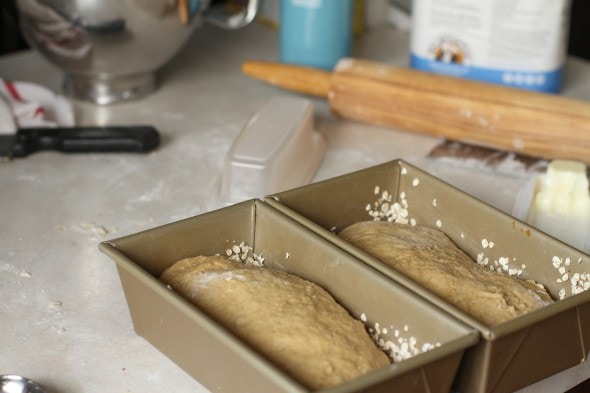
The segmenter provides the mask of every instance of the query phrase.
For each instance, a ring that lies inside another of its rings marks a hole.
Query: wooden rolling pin
[[[242,69],[243,73],[271,84],[297,92],[327,98],[332,111],[343,118],[442,137],[452,140],[548,159],[567,159],[580,161],[590,165],[590,103],[564,97],[428,73],[407,68],[399,68],[375,62],[348,58],[340,61],[333,72],[279,63],[255,61],[244,62]]]

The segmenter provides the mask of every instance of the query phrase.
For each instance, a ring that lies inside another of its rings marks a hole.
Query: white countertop
[[[217,196],[223,160],[233,140],[253,113],[272,96],[287,93],[241,75],[241,63],[248,59],[276,60],[278,51],[277,33],[256,23],[236,33],[204,25],[176,58],[159,73],[161,85],[158,91],[142,100],[105,107],[75,102],[76,123],[88,125],[123,124],[153,124],[162,134],[162,143],[158,150],[148,155],[118,154],[90,154],[68,155],[52,152],[44,152],[0,164],[0,293],[2,297],[0,304],[0,373],[21,374],[37,380],[56,393],[101,392],[207,392],[204,388],[134,332],[114,263],[98,251],[99,242],[199,214],[221,206]],[[526,182],[525,178],[434,164],[425,157],[438,139],[340,120],[332,116],[325,101],[315,100],[316,126],[326,137],[327,152],[315,179],[320,180],[399,158],[409,161],[504,211],[511,212],[517,190]],[[62,74],[32,51],[0,57],[0,75],[3,79],[31,81],[59,91]],[[378,28],[366,34],[355,42],[355,55],[397,65],[407,65],[408,36],[388,28]],[[590,63],[576,59],[568,59],[564,95],[590,100]]]

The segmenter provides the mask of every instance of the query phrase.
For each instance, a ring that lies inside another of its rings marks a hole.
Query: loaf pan
[[[590,273],[589,256],[484,203],[402,160],[394,161],[266,197],[266,202],[357,258],[478,330],[481,337],[480,342],[465,353],[456,381],[456,389],[460,392],[512,392],[586,361],[590,348],[590,291],[572,294],[571,276]],[[407,208],[409,224],[420,224],[441,230],[475,260],[487,260],[489,265],[508,261],[513,273],[536,281],[544,285],[555,299],[563,298],[550,305],[507,322],[493,326],[486,326],[379,261],[339,238],[335,233],[356,222],[375,219],[369,213],[378,216],[376,206],[385,191],[392,196],[392,204],[396,202]],[[565,269],[569,276],[563,277],[560,267]],[[577,282],[578,291],[585,282]]]
[[[400,337],[414,336],[419,344],[430,343],[438,346],[327,391],[334,393],[355,392],[449,392],[464,351],[480,339],[477,331],[379,273],[259,200],[250,200],[195,217],[102,243],[98,247],[115,261],[132,319],[134,330],[212,392],[304,392],[308,391],[197,308],[170,290],[157,279],[164,270],[178,260],[191,256],[225,254],[227,249],[242,243],[252,247],[254,254],[264,257],[264,264],[293,273],[318,284],[328,291],[356,318],[365,319],[367,328],[375,329],[376,324],[391,328],[381,337],[394,341],[396,330]]]

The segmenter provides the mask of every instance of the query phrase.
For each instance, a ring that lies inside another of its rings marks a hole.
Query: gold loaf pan
[[[481,337],[477,345],[469,349],[464,356],[455,385],[457,392],[512,392],[575,366],[587,360],[590,349],[590,291],[572,294],[571,283],[553,264],[566,268],[569,277],[576,273],[590,273],[590,256],[583,253],[488,205],[402,160],[387,163],[266,197],[266,202],[357,258],[478,330]],[[487,258],[490,264],[504,258],[509,258],[511,269],[522,269],[522,277],[532,279],[544,285],[555,299],[564,298],[548,306],[496,326],[486,326],[427,290],[338,237],[335,233],[355,222],[371,220],[366,207],[371,209],[385,190],[393,196],[393,202],[407,203],[408,218],[414,223],[442,230],[464,251],[475,260]]]
[[[228,248],[243,242],[251,247],[254,253],[265,257],[265,264],[293,273],[318,284],[328,291],[356,318],[365,315],[368,329],[375,325],[396,327],[404,334],[404,327],[418,342],[439,343],[437,347],[331,389],[329,393],[368,392],[415,392],[420,393],[449,392],[464,351],[475,344],[480,337],[477,331],[373,269],[260,200],[251,200],[171,224],[101,243],[99,249],[115,261],[136,333],[144,338],[211,391],[245,393],[307,392],[307,390],[225,329],[203,312],[170,290],[156,278],[176,261],[190,256],[224,254]],[[396,340],[393,328],[381,336],[387,340]]]

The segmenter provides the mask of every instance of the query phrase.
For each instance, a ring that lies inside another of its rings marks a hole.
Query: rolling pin
[[[428,73],[407,68],[401,68],[365,60],[347,58],[341,60],[332,72],[311,68],[272,62],[248,61],[241,66],[243,73],[276,86],[300,93],[327,98],[332,111],[342,118],[441,137],[451,140],[547,159],[567,159],[581,161],[590,166],[590,103],[560,96]]]

